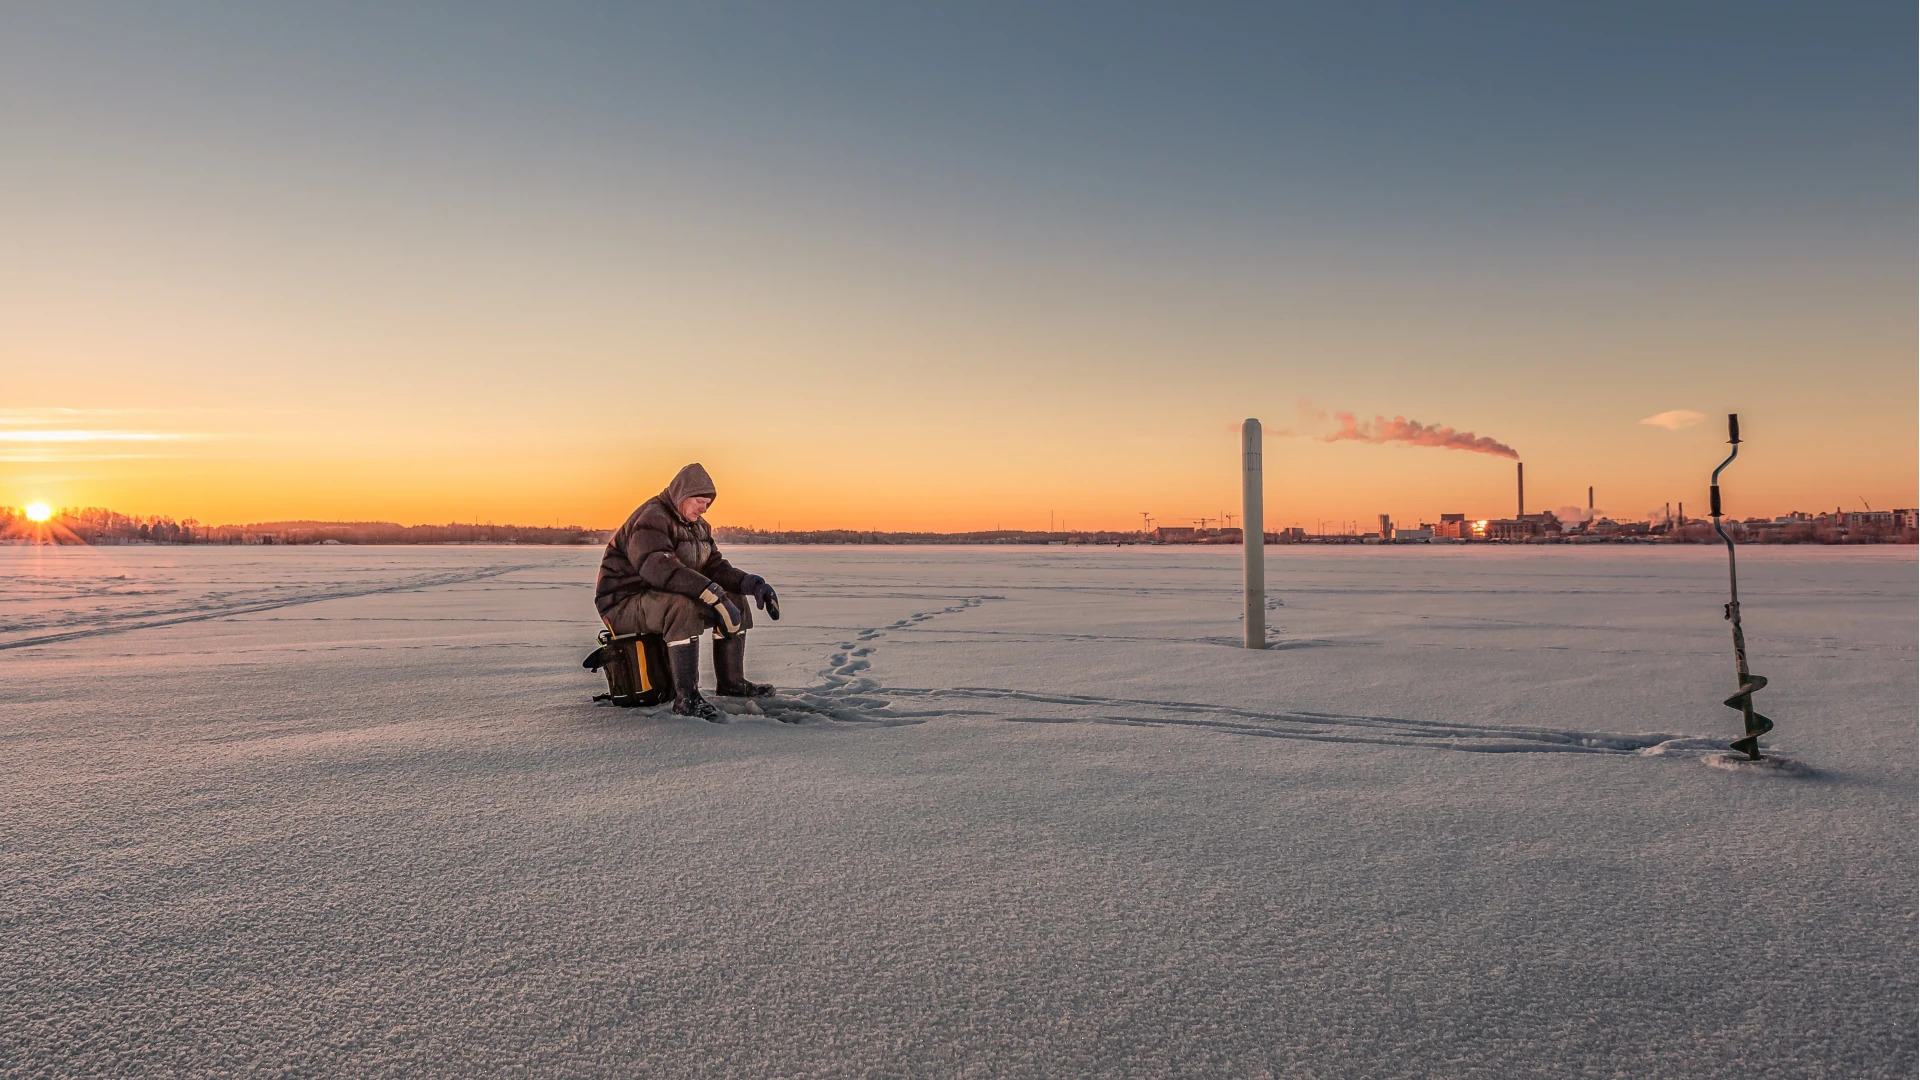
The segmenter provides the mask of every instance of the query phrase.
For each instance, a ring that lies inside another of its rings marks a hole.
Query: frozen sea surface
[[[1704,767],[1702,756],[1737,734],[1721,553],[1708,549],[1275,549],[1270,558],[1272,649],[1240,650],[1237,549],[734,548],[734,557],[779,585],[788,618],[752,632],[749,670],[782,688],[768,712],[721,726],[591,703],[593,549],[509,548],[130,548],[0,551],[0,1076],[1913,1077],[1916,1069],[1916,571],[1912,548],[1742,550],[1747,625],[1777,751],[1812,769],[1810,776],[1754,775]]]

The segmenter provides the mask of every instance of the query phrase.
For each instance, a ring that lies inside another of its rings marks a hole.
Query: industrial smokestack
[[[1518,509],[1517,518],[1523,519],[1525,515],[1524,502],[1524,464],[1517,461],[1516,466],[1518,491],[1517,495]]]
[[[1587,509],[1591,512],[1594,508],[1594,489],[1590,485],[1589,490],[1588,506]]]

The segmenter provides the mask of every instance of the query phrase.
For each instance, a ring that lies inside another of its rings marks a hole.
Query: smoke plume
[[[1370,422],[1358,422],[1353,413],[1339,412],[1334,414],[1340,426],[1335,433],[1321,437],[1328,442],[1352,440],[1379,444],[1394,442],[1487,454],[1517,460],[1520,456],[1512,447],[1491,438],[1441,425],[1424,424],[1399,416],[1389,419],[1378,415]]]
[[[1705,414],[1690,409],[1675,409],[1644,418],[1638,422],[1643,425],[1663,427],[1672,432],[1696,425],[1706,418]]]

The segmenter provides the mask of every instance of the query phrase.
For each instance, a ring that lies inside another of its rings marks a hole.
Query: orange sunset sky
[[[1053,12],[993,23],[990,6],[941,14],[843,9],[657,13],[477,5],[409,13],[46,5],[14,17],[0,49],[7,168],[1,172],[0,504],[90,505],[218,523],[297,519],[613,524],[692,459],[716,476],[720,524],[898,529],[1121,528],[1237,512],[1238,423],[1254,415],[1267,424],[1268,526],[1511,513],[1513,462],[1483,453],[1326,439],[1341,412],[1446,425],[1512,445],[1527,463],[1529,510],[1584,504],[1627,518],[1679,500],[1704,513],[1707,473],[1724,455],[1724,413],[1739,411],[1747,444],[1725,483],[1736,515],[1917,502],[1912,34],[1849,11],[1754,14],[1730,28],[1640,10],[1366,18],[1337,11],[1285,21]]]

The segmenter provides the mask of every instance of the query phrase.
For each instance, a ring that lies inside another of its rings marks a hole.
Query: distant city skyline
[[[334,542],[369,543],[601,543],[613,529],[607,524],[472,521],[404,524],[380,520],[332,521],[309,518],[251,522],[203,521],[181,514],[130,515],[104,507],[52,507],[37,502],[26,507],[0,506],[0,543],[71,544],[147,542],[256,544]],[[1686,536],[1686,542],[1716,542],[1707,517],[1687,513],[1683,504],[1669,504],[1641,518],[1615,518],[1591,508],[1570,507],[1480,518],[1454,511],[1402,521],[1381,513],[1372,525],[1357,520],[1316,519],[1312,527],[1273,525],[1264,530],[1270,543],[1378,536],[1398,542],[1657,538]],[[913,530],[826,528],[789,529],[752,524],[717,524],[716,536],[728,541],[823,543],[881,541],[933,542],[942,536],[966,544],[999,539],[1026,544],[1048,537],[1076,542],[1110,542],[1113,538],[1140,537],[1155,542],[1239,543],[1244,534],[1236,513],[1220,512],[1183,518],[1142,514],[1138,528],[1083,527],[1062,517],[1051,517],[1045,529]],[[1874,510],[1794,511],[1777,516],[1727,514],[1723,522],[1740,542],[1788,543],[1915,542],[1920,508],[1897,507]]]
[[[0,174],[0,216],[13,258],[0,262],[0,505],[96,506],[233,523],[283,519],[615,523],[690,460],[714,472],[718,524],[937,531],[1043,527],[1051,514],[1099,530],[1237,511],[1237,426],[1248,415],[1265,421],[1268,527],[1506,512],[1515,459],[1526,462],[1529,510],[1586,505],[1622,521],[1704,499],[1734,411],[1748,441],[1724,484],[1740,517],[1916,503],[1914,9],[1885,4],[1319,5],[772,7],[470,4],[398,10],[207,2],[33,6],[0,39],[1,125],[14,167]]]

